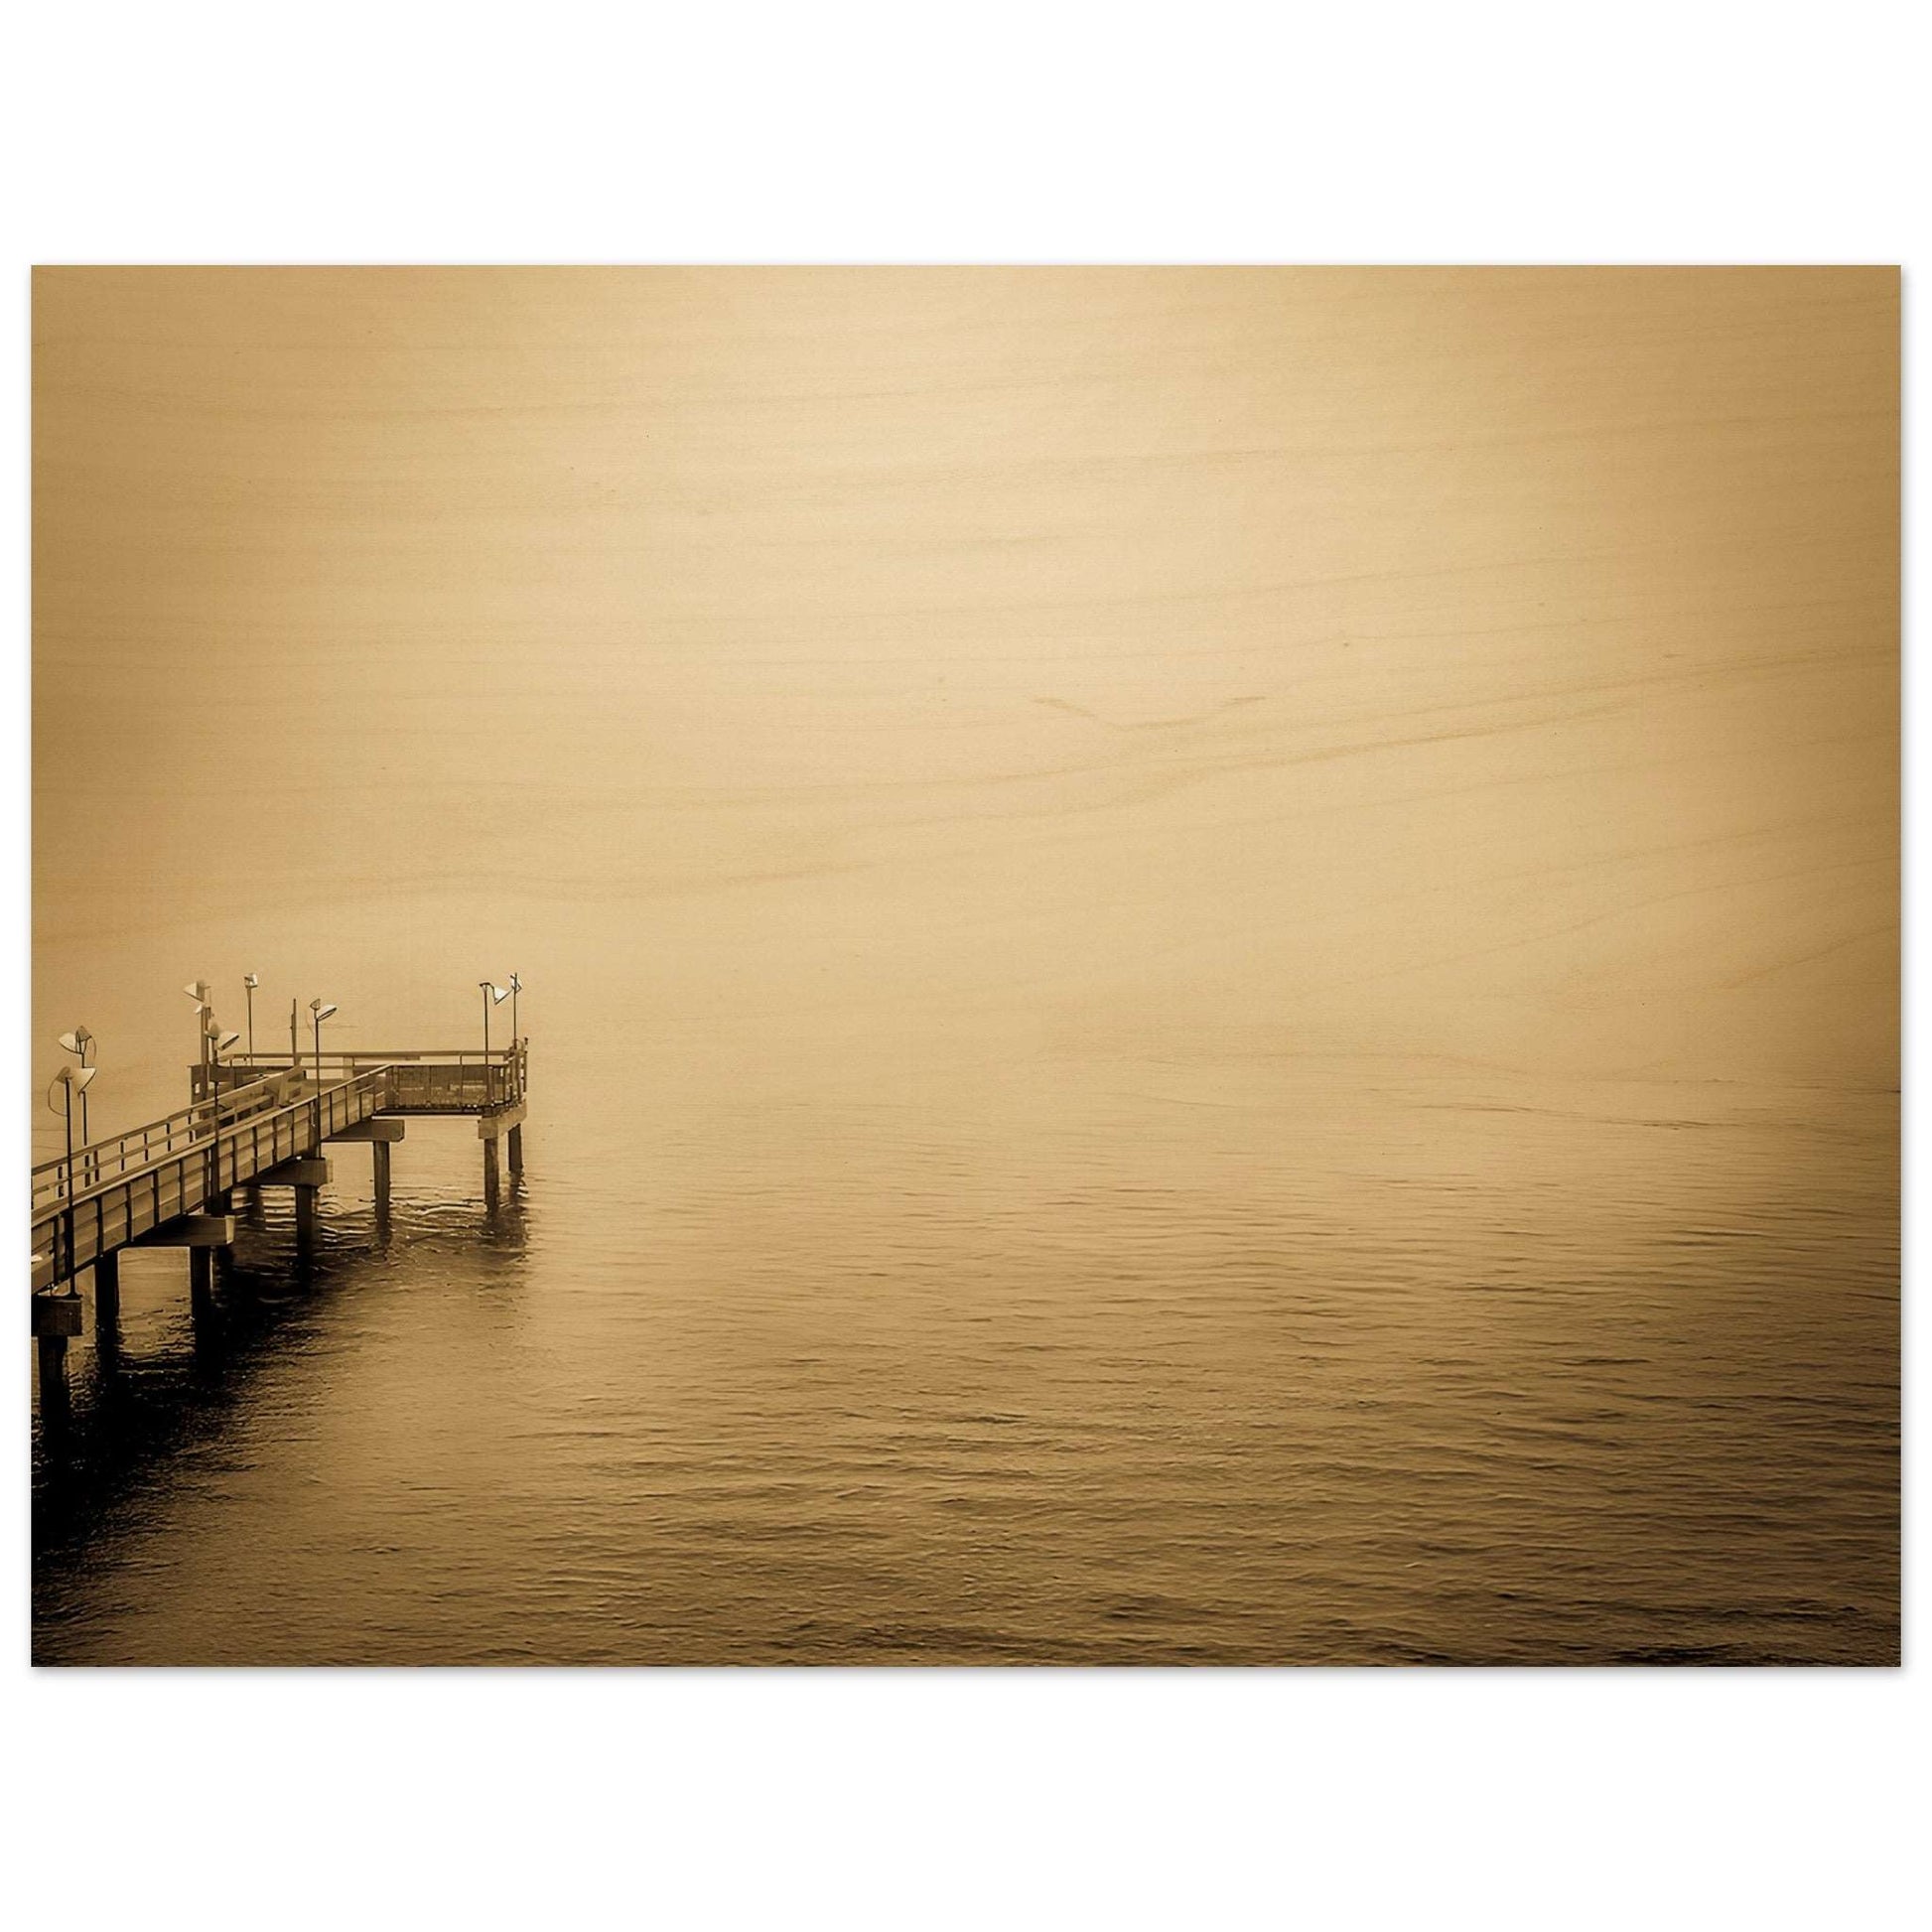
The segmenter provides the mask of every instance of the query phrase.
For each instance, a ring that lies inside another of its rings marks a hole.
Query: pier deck
[[[496,1052],[423,1050],[311,1056],[296,1064],[289,1055],[242,1056],[221,1065],[211,1082],[199,1069],[191,1075],[192,1104],[174,1114],[88,1145],[33,1170],[30,1244],[37,1332],[77,1333],[66,1312],[40,1309],[83,1268],[113,1263],[131,1245],[206,1245],[207,1218],[225,1214],[231,1189],[251,1184],[288,1184],[298,1188],[298,1208],[313,1211],[314,1190],[327,1178],[321,1157],[330,1141],[366,1140],[374,1146],[379,1204],[386,1204],[389,1143],[400,1136],[404,1116],[476,1116],[484,1150],[484,1197],[493,1205],[497,1189],[496,1142],[507,1138],[511,1171],[520,1170],[529,1042],[522,1040]],[[374,1124],[395,1120],[391,1134]]]

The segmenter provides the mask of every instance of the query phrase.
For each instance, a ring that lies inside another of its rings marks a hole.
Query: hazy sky
[[[152,937],[152,1002],[175,1001],[199,931],[310,958],[377,918],[404,937],[381,956],[401,1026],[504,943],[553,977],[590,959],[665,1023],[784,1030],[812,1014],[887,1033],[977,1015],[1054,1052],[1385,1051],[1604,1076],[1891,1082],[1896,1054],[1898,278],[1883,270],[1412,271],[1072,270],[42,270],[35,287],[35,1036],[122,996],[88,977],[132,935]]]

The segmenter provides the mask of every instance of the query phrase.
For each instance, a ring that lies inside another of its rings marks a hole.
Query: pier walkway
[[[497,1205],[500,1143],[512,1173],[520,1172],[528,1077],[527,1039],[495,1052],[421,1050],[305,1056],[242,1055],[208,1069],[191,1069],[191,1105],[176,1113],[90,1144],[33,1169],[30,1230],[33,1329],[40,1341],[43,1399],[54,1381],[64,1388],[66,1338],[81,1333],[78,1271],[93,1269],[97,1322],[111,1317],[117,1304],[119,1255],[130,1247],[180,1246],[190,1250],[192,1291],[198,1316],[211,1294],[213,1255],[235,1239],[230,1197],[234,1188],[288,1186],[294,1190],[298,1247],[312,1244],[317,1194],[331,1177],[327,1147],[359,1141],[371,1145],[378,1214],[388,1210],[391,1148],[410,1116],[474,1116],[483,1146],[484,1203]]]

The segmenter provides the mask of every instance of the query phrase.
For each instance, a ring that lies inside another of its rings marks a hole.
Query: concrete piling
[[[41,1411],[44,1428],[55,1429],[64,1426],[71,1412],[68,1372],[68,1342],[81,1332],[81,1301],[72,1291],[63,1294],[36,1294],[32,1296],[33,1331],[37,1344]]]
[[[191,1305],[192,1316],[198,1327],[213,1314],[213,1248],[197,1246],[189,1249]]]
[[[93,1278],[96,1332],[104,1332],[117,1327],[119,1316],[119,1251],[110,1251],[97,1258],[93,1264]]]
[[[43,1334],[38,1337],[40,1401],[44,1426],[54,1428],[65,1424],[71,1410],[67,1365],[67,1337],[56,1334]]]

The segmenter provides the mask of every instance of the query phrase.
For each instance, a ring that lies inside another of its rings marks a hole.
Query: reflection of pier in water
[[[298,1252],[313,1252],[318,1196],[331,1177],[330,1145],[365,1142],[371,1150],[377,1215],[388,1213],[392,1144],[403,1139],[407,1116],[474,1116],[483,1148],[484,1202],[493,1211],[499,1198],[499,1145],[511,1173],[520,1173],[527,1089],[527,1039],[497,1051],[424,1050],[303,1056],[247,1054],[193,1070],[191,1105],[170,1116],[87,1145],[34,1169],[30,1234],[33,1331],[38,1341],[42,1415],[49,1420],[67,1411],[67,1342],[82,1331],[78,1272],[92,1269],[96,1329],[105,1336],[118,1320],[119,1258],[130,1247],[181,1247],[189,1252],[191,1307],[198,1323],[210,1314],[215,1264],[235,1243],[234,1188],[288,1187],[293,1191]]]

